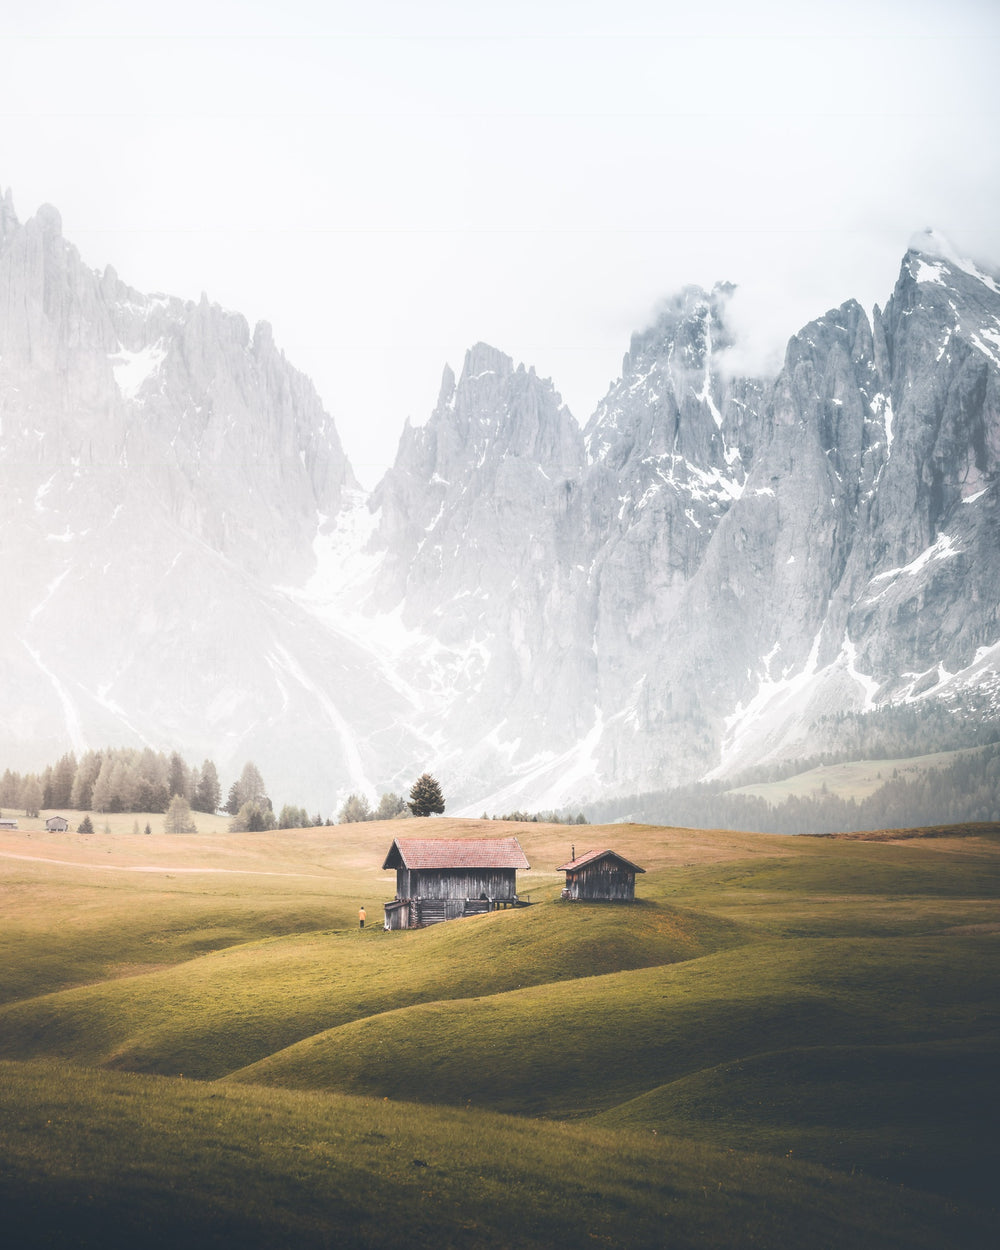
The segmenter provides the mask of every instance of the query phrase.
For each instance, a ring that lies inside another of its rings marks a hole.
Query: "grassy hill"
[[[980,748],[971,747],[895,759],[862,759],[834,764],[821,765],[778,781],[745,785],[728,790],[729,794],[759,797],[774,805],[781,804],[791,797],[810,798],[827,793],[846,799],[862,800],[871,796],[889,780],[897,776],[912,777],[932,770],[944,768],[962,757],[974,754]]]
[[[820,839],[624,826],[586,829],[442,819],[253,834],[168,835],[0,833],[0,1090],[0,1201],[22,1245],[279,1246],[864,1246],[987,1246],[996,1221],[991,1166],[998,1091],[1000,833],[990,826],[913,839]],[[519,836],[533,868],[518,881],[535,906],[408,932],[383,932],[377,918],[396,883],[380,866],[393,835]],[[645,867],[634,907],[563,903],[556,871],[574,837],[579,850],[611,846]],[[369,927],[357,930],[358,903],[368,905]]]

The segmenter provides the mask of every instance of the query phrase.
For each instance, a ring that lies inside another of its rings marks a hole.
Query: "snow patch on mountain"
[[[959,550],[955,545],[955,541],[951,536],[941,533],[937,540],[906,565],[881,572],[872,576],[872,582],[894,580],[902,576],[915,576],[935,560],[944,560],[959,554]]]
[[[158,372],[167,354],[167,347],[162,339],[140,350],[132,352],[121,350],[109,357],[118,388],[124,399],[135,400],[146,382]]]
[[[0,623],[0,652],[12,714],[0,743],[12,767],[37,767],[52,740],[142,742],[212,755],[222,767],[255,757],[276,795],[329,813],[338,794],[405,788],[425,769],[439,773],[453,810],[563,805],[595,795],[656,789],[822,746],[823,720],[896,702],[1000,697],[996,478],[1000,475],[1000,291],[994,279],[932,237],[904,256],[894,293],[872,319],[852,300],[816,319],[791,341],[778,375],[739,375],[728,287],[686,288],[662,304],[651,324],[632,336],[618,377],[582,430],[549,380],[481,342],[469,349],[460,379],[446,367],[437,404],[423,425],[405,425],[394,465],[370,497],[358,490],[333,424],[310,383],[285,360],[268,329],[209,303],[139,295],[110,272],[93,274],[56,232],[51,212],[39,226],[5,228],[0,276],[4,489],[0,494],[0,573],[19,590]]]
[[[581,796],[593,797],[600,792],[600,772],[597,757],[597,750],[604,731],[604,718],[599,708],[594,708],[594,725],[584,738],[561,754],[543,752],[517,765],[511,764],[512,781],[454,813],[460,816],[473,817],[485,810],[492,815],[501,815],[515,807],[527,807],[533,810],[553,810],[581,800]],[[510,743],[512,760],[519,743]]]
[[[962,256],[945,236],[938,231],[928,230],[916,236],[911,242],[911,249],[928,257],[943,260],[978,281],[994,294],[1000,295],[1000,286],[994,276],[982,270],[969,258]],[[947,277],[931,279],[947,286]],[[933,264],[921,259],[921,264],[929,269]],[[917,281],[928,280],[916,278]]]

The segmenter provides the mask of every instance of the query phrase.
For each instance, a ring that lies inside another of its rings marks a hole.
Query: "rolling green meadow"
[[[207,819],[197,835],[137,834],[131,814],[90,836],[44,833],[44,816],[0,837],[0,1213],[7,1244],[19,1247],[457,1247],[831,1247],[993,1247],[998,1233],[996,1125],[1000,1111],[1000,825],[815,838],[625,825],[580,827],[440,818],[234,835]],[[396,879],[380,867],[394,836],[484,837],[516,833],[533,867],[517,879],[532,906],[410,931],[384,932],[380,918]],[[562,902],[556,866],[567,859],[576,850],[612,848],[645,867],[633,906]]]

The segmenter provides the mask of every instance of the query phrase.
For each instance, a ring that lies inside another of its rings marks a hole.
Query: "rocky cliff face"
[[[996,644],[1000,573],[996,489],[1000,440],[1000,288],[992,278],[934,250],[908,253],[879,327],[884,338],[884,405],[892,419],[881,478],[872,498],[857,568],[857,593],[852,596],[849,624],[863,641],[860,654],[880,681],[878,697],[900,699],[977,680],[986,649]]]
[[[395,465],[369,499],[359,493],[333,424],[308,381],[285,361],[268,331],[210,303],[144,295],[83,265],[50,208],[20,225],[8,197],[0,207],[0,565],[9,591],[0,632],[6,728],[0,738],[3,766],[34,768],[73,746],[144,742],[237,769],[247,757],[260,764],[277,798],[331,811],[349,790],[402,789],[426,767],[441,775],[451,810],[547,806],[682,782],[823,748],[824,716],[897,702],[951,706],[975,694],[982,715],[1000,717],[997,472],[1000,449],[1000,287],[931,237],[907,254],[884,313],[845,303],[793,337],[777,379],[735,377],[729,368],[728,287],[683,290],[630,345],[620,377],[582,430],[549,381],[483,343],[469,350],[458,379],[448,368],[428,423],[404,429]]]
[[[893,298],[871,321],[856,302],[831,311],[793,337],[777,379],[733,378],[727,368],[726,287],[684,290],[630,346],[621,375],[584,430],[585,455],[535,456],[537,478],[561,483],[555,496],[518,479],[519,525],[501,534],[487,502],[499,497],[497,470],[519,454],[508,440],[518,425],[507,401],[481,400],[468,384],[489,365],[476,348],[463,375],[460,419],[451,417],[451,379],[428,428],[405,434],[396,468],[373,500],[383,519],[374,546],[409,570],[408,583],[392,583],[411,625],[459,647],[479,638],[491,651],[490,697],[463,719],[463,748],[448,762],[477,794],[504,780],[491,799],[547,805],[589,794],[657,788],[825,748],[823,718],[903,700],[954,699],[972,688],[992,699],[999,646],[995,499],[1000,307],[996,282],[927,239],[905,258]],[[421,498],[430,530],[447,518],[448,543],[429,565],[416,555],[424,534],[402,542],[393,518],[401,474],[410,493],[404,511],[413,518]],[[446,473],[428,453],[444,422],[451,440]],[[502,552],[503,574],[483,591],[483,569]],[[534,550],[541,566],[534,581],[514,574]],[[481,632],[471,631],[465,607],[479,595]],[[573,448],[572,428],[552,445]],[[433,503],[417,483],[433,482]],[[526,646],[523,620],[534,623]]]
[[[404,430],[395,464],[372,496],[379,524],[371,546],[380,561],[378,582],[369,604],[382,612],[399,608],[406,625],[441,644],[416,678],[439,689],[439,719],[427,720],[425,699],[417,715],[427,735],[443,743],[447,769],[471,790],[520,762],[555,756],[577,745],[594,721],[594,660],[588,619],[581,486],[587,460],[580,428],[551,385],[495,349],[480,344],[468,351],[460,378],[445,370],[439,401],[426,426]],[[557,705],[563,716],[547,715]]]
[[[357,487],[333,425],[308,379],[290,367],[275,347],[269,326],[261,322],[252,333],[244,319],[202,299],[197,305],[165,296],[144,296],[124,285],[109,268],[101,276],[86,268],[62,235],[58,212],[46,207],[20,228],[7,202],[0,269],[0,347],[5,395],[4,458],[29,456],[32,462],[56,475],[46,481],[46,511],[53,511],[68,489],[88,491],[98,480],[102,495],[140,495],[186,531],[252,571],[303,570],[316,512],[337,512],[344,488]]]
[[[29,768],[70,747],[142,742],[232,764],[247,756],[271,759],[272,775],[319,798],[317,779],[332,768],[361,786],[381,764],[381,753],[363,746],[369,723],[400,702],[375,673],[363,682],[356,674],[366,667],[346,639],[332,646],[330,633],[272,587],[305,579],[314,567],[313,540],[320,516],[336,514],[356,484],[335,429],[309,381],[286,362],[263,323],[251,333],[244,319],[209,303],[138,294],[109,271],[93,273],[62,237],[58,213],[48,207],[21,226],[7,197],[0,222],[0,558],[7,594],[0,634],[5,712],[0,754],[11,767]],[[336,702],[359,693],[360,715],[342,716]]]
[[[624,777],[667,767],[673,776],[699,769],[704,747],[704,715],[699,692],[669,676],[692,628],[685,607],[689,584],[705,560],[722,519],[741,496],[767,417],[762,382],[728,376],[724,353],[733,343],[724,318],[731,287],[717,287],[711,294],[690,287],[663,310],[651,329],[633,338],[620,379],[599,406],[586,431],[590,460],[586,480],[594,642],[599,674],[598,702],[605,717],[598,760]]]

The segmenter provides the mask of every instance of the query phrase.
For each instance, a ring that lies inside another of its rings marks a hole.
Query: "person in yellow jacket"
[[[364,906],[362,905],[359,910],[359,925],[360,929],[364,929],[366,917],[366,912]]]

